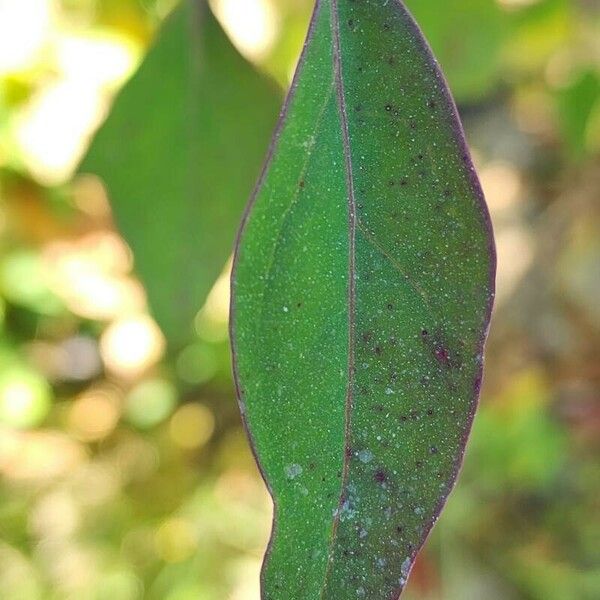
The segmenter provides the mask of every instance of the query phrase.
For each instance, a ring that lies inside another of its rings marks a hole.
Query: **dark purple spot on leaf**
[[[386,482],[387,481],[387,477],[386,473],[382,470],[378,469],[374,474],[373,478],[377,483],[382,484]]]

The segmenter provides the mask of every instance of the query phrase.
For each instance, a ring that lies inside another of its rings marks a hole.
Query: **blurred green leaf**
[[[275,86],[261,76],[235,51],[204,2],[188,0],[171,15],[140,69],[119,95],[106,122],[97,135],[79,170],[100,175],[106,183],[118,226],[134,252],[137,270],[147,289],[151,307],[159,324],[173,346],[183,345],[192,333],[192,322],[231,251],[236,225],[258,173],[279,106],[279,96]]]
[[[171,382],[161,379],[152,379],[141,382],[130,391],[126,398],[125,413],[129,421],[140,429],[150,429],[163,421],[170,415],[177,403],[177,390]]]
[[[550,483],[562,466],[565,453],[565,436],[558,424],[549,413],[547,384],[537,371],[527,371],[515,379],[493,404],[484,406],[479,414],[474,428],[471,451],[486,468],[478,474],[478,486],[489,489],[497,489],[503,486],[513,486],[518,489],[542,488]]]
[[[600,76],[596,70],[588,70],[580,74],[571,85],[559,92],[557,100],[559,109],[560,123],[565,140],[571,153],[574,158],[582,158],[586,153],[586,137],[588,125],[594,109],[600,101]]]
[[[27,428],[34,427],[42,423],[50,410],[53,392],[45,378],[25,364],[12,349],[4,346],[0,348],[0,423],[16,428]]]
[[[5,257],[0,264],[0,290],[6,299],[15,304],[20,305],[41,314],[56,315],[64,310],[63,304],[51,291],[48,287],[40,255],[36,251],[23,249],[13,252]]]
[[[510,16],[510,34],[505,41],[503,52],[506,63],[518,72],[536,74],[545,68],[549,59],[557,54],[573,35],[574,28],[573,9],[573,3],[568,0],[544,0],[515,6]]]

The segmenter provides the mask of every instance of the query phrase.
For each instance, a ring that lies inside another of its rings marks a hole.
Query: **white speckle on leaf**
[[[401,566],[401,573],[404,579],[406,579],[409,575],[412,564],[410,557],[407,557]]]
[[[292,464],[285,467],[285,473],[288,479],[292,480],[301,475],[303,471],[302,467],[300,465],[296,464]]]
[[[358,457],[360,461],[366,464],[371,462],[373,458],[373,455],[371,451],[367,450],[363,450],[358,453]]]

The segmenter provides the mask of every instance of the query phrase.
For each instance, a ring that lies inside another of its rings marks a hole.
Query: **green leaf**
[[[190,1],[183,3],[168,19],[143,64],[118,97],[106,122],[98,133],[79,170],[100,175],[106,183],[117,224],[133,251],[137,270],[147,289],[151,307],[160,326],[174,346],[182,344],[191,336],[193,319],[231,252],[237,224],[246,201],[256,180],[279,105],[279,96],[275,86],[258,74],[235,50],[203,1]]]
[[[584,159],[586,152],[586,137],[587,129],[593,114],[594,109],[600,101],[600,77],[596,71],[586,70],[568,87],[559,91],[557,95],[558,108],[560,123],[565,140],[573,157],[577,159]]]
[[[395,0],[319,0],[316,7],[307,42],[266,167],[242,227],[233,273],[232,340],[240,405],[260,464],[275,503],[274,531],[263,570],[263,599],[391,599],[400,594],[416,556],[455,482],[475,410],[481,382],[483,348],[493,299],[495,256],[489,217],[466,146],[453,102],[429,49],[402,4]]]

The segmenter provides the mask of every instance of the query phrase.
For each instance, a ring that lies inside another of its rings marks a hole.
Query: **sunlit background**
[[[10,600],[65,599],[258,600],[258,571],[270,524],[270,504],[245,441],[233,396],[227,342],[227,268],[196,318],[197,339],[174,357],[166,357],[164,336],[148,312],[145,290],[136,277],[132,253],[112,224],[110,206],[100,181],[72,175],[116,93],[141,61],[159,24],[175,3],[170,0],[0,0],[0,598]],[[408,600],[598,600],[600,596],[600,33],[599,0],[407,0],[434,46],[456,94],[495,224],[499,254],[498,301],[489,349],[484,394],[461,482],[417,566],[406,595]],[[289,84],[311,10],[310,0],[213,0],[212,7],[238,49],[284,88]]]

